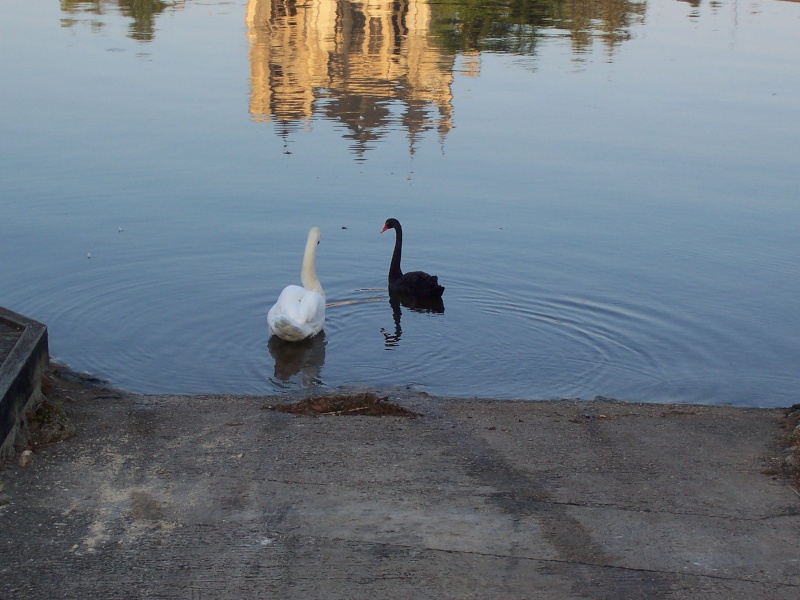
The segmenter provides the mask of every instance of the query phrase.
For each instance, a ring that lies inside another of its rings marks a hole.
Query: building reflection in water
[[[415,142],[424,132],[435,129],[442,143],[451,127],[454,54],[444,53],[432,43],[430,32],[431,10],[426,0],[352,2],[345,0],[316,0],[303,4],[290,0],[247,0],[246,21],[250,45],[251,98],[250,113],[255,121],[274,121],[284,137],[311,119],[314,114],[339,122],[347,128],[346,138],[352,140],[352,149],[360,157],[388,132],[389,127],[402,127],[407,133],[410,150],[413,154]]]
[[[342,124],[353,151],[360,159],[393,129],[405,131],[411,154],[424,134],[434,130],[442,146],[453,125],[452,87],[456,65],[461,76],[479,76],[481,67],[481,51],[534,56],[542,39],[568,37],[574,60],[579,62],[591,53],[598,40],[610,58],[617,46],[631,37],[631,26],[645,18],[646,0],[510,0],[506,3],[454,0],[364,0],[246,0],[245,19],[249,41],[250,91],[249,113],[254,121],[271,122],[286,141],[292,132],[308,125],[314,117]],[[130,19],[128,36],[143,44],[154,40],[157,17],[164,13],[181,11],[193,5],[185,0],[61,0],[62,26],[71,28],[80,22],[98,33],[115,14]],[[212,0],[211,4],[227,4],[222,0]]]

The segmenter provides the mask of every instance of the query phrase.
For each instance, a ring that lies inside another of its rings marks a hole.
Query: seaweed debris
[[[290,404],[263,406],[264,409],[301,415],[316,416],[397,416],[413,418],[420,415],[416,413],[390,401],[385,397],[379,397],[376,393],[369,393],[342,394],[315,396]]]

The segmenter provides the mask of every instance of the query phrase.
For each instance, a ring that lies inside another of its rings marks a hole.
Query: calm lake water
[[[0,160],[0,304],[48,324],[52,357],[137,392],[264,393],[344,386],[408,386],[439,395],[537,399],[604,395],[634,401],[784,406],[800,401],[800,3],[771,0],[705,2],[598,0],[483,4],[461,0],[360,3],[343,0],[275,1],[6,0],[0,4]],[[322,228],[316,266],[330,303],[324,336],[288,351],[269,343],[266,313],[285,285],[298,282],[306,233],[313,224]],[[435,273],[446,287],[443,314],[391,310],[385,287],[394,232],[378,233],[387,217],[398,217],[405,229],[403,267]]]

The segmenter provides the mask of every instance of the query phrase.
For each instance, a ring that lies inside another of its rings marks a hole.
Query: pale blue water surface
[[[537,399],[605,395],[633,401],[785,406],[800,400],[800,4],[775,0],[505,3],[404,3],[221,1],[4,0],[0,7],[0,304],[48,324],[52,357],[137,392],[257,393],[354,385],[407,386],[439,395]],[[316,266],[330,303],[324,337],[286,354],[269,345],[265,314],[285,285],[298,282],[306,233],[313,224],[323,229]],[[391,215],[405,225],[404,268],[434,272],[445,286],[445,313],[392,312],[384,287],[394,236],[378,232]]]

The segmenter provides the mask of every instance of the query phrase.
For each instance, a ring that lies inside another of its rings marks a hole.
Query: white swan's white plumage
[[[283,289],[276,303],[270,310],[267,317],[270,333],[288,341],[299,341],[313,336],[320,332],[324,326],[326,301],[324,292],[317,277],[315,266],[316,248],[320,239],[320,227],[312,227],[309,232],[304,255],[301,273],[302,286],[290,285]]]

